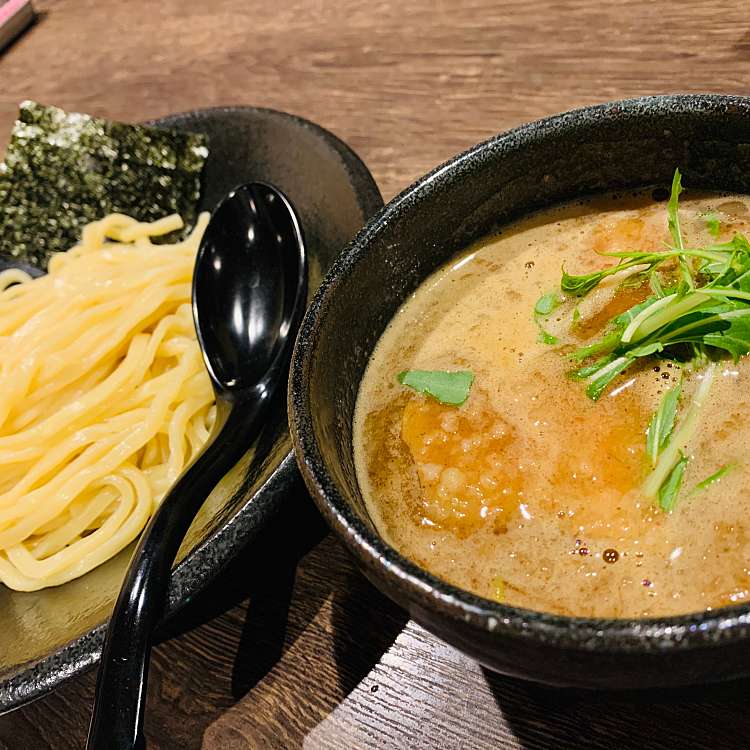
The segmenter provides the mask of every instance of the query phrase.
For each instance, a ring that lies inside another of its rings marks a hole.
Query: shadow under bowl
[[[406,559],[384,541],[369,518],[355,473],[352,442],[352,422],[359,385],[371,354],[391,318],[422,281],[467,246],[510,221],[542,208],[591,194],[669,184],[676,165],[691,188],[750,193],[750,98],[710,95],[674,95],[615,102],[565,113],[501,134],[452,159],[412,185],[375,216],[336,261],[310,306],[297,341],[290,380],[289,405],[292,439],[305,482],[323,514],[371,580],[423,626],[495,671],[549,684],[601,688],[638,688],[692,684],[750,675],[750,607],[746,605],[677,617],[636,620],[589,619],[552,615],[494,603],[446,583]]]

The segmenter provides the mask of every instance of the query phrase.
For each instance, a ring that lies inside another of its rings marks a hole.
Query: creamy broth
[[[667,234],[666,205],[645,195],[592,200],[538,214],[475,246],[427,280],[397,313],[376,348],[360,388],[354,423],[354,450],[359,482],[375,525],[393,546],[427,570],[464,589],[512,605],[568,615],[600,617],[645,617],[692,612],[745,601],[750,591],[750,496],[745,456],[750,438],[745,417],[750,405],[750,366],[747,358],[722,360],[692,441],[682,489],[675,509],[667,514],[641,496],[646,473],[645,430],[663,394],[680,379],[680,364],[649,357],[617,378],[597,403],[589,400],[581,383],[571,379],[564,346],[542,344],[532,310],[540,295],[559,288],[561,267],[583,274],[610,264],[596,252],[629,249],[662,251]],[[642,287],[621,288],[617,275],[582,299],[575,327],[566,316],[548,321],[549,332],[579,345],[599,336],[606,321],[648,296]],[[721,241],[750,226],[749,199],[743,196],[702,196],[682,199],[679,209],[686,241],[697,244],[718,241],[707,235],[706,211],[720,216]],[[447,406],[397,383],[396,374],[408,369],[473,371],[475,378],[468,400],[460,407]],[[696,484],[730,462],[735,468],[703,490],[694,490]],[[699,385],[700,374],[685,368],[682,390],[688,397]]]

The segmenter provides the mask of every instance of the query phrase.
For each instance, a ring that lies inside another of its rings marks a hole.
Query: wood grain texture
[[[522,122],[573,107],[620,97],[679,91],[715,91],[746,93],[750,71],[750,40],[746,4],[728,0],[690,0],[680,3],[646,0],[540,0],[530,5],[526,0],[411,0],[281,0],[270,5],[256,0],[161,0],[157,4],[142,0],[38,0],[44,14],[40,22],[0,59],[0,148],[8,132],[20,100],[30,98],[113,118],[137,120],[202,106],[243,103],[280,108],[313,119],[340,135],[363,155],[387,198],[442,160],[484,138]]]
[[[648,1],[464,0],[280,0],[271,4],[254,0],[36,0],[43,14],[36,26],[0,57],[0,150],[4,146],[20,100],[30,98],[112,118],[136,121],[196,107],[240,103],[278,108],[313,119],[348,141],[369,165],[386,198],[392,196],[423,172],[455,153],[499,131],[551,113],[604,100],[654,93],[704,91],[748,94],[750,43],[746,4],[725,0]],[[746,704],[750,683],[643,694],[614,694],[546,689],[488,673],[411,622],[357,573],[342,548],[329,536],[302,489],[288,499],[284,512],[253,546],[176,619],[153,655],[147,734],[151,748],[356,750],[422,748],[603,748],[745,748],[750,725]],[[88,673],[48,697],[0,719],[0,748],[75,748],[83,745],[95,681]]]

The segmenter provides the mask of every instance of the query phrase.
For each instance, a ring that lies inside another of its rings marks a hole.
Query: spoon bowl
[[[198,339],[216,396],[216,420],[203,450],[178,479],[149,522],[134,553],[107,630],[97,682],[96,695],[87,747],[115,750],[144,747],[143,722],[149,659],[153,634],[163,612],[172,564],[193,518],[213,488],[259,434],[268,405],[287,368],[295,336],[306,301],[307,281],[306,253],[298,219],[290,203],[277,189],[262,183],[248,183],[230,192],[214,210],[197,254],[193,278],[193,311]]]
[[[262,183],[251,183],[235,188],[217,207],[206,230],[198,253],[193,281],[193,312],[199,341],[207,368],[218,395],[231,400],[261,389],[278,376],[297,306],[305,301],[297,296],[302,293],[296,269],[305,267],[304,250],[298,222],[291,205],[280,192]]]

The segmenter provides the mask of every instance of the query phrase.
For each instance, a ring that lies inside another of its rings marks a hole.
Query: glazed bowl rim
[[[493,136],[447,160],[407,187],[374,215],[332,265],[315,294],[302,323],[294,351],[289,382],[289,407],[290,431],[297,461],[306,484],[321,513],[365,570],[371,570],[419,609],[440,610],[441,616],[468,624],[473,629],[495,633],[498,637],[538,640],[584,651],[609,653],[668,652],[717,646],[750,636],[750,603],[676,616],[638,619],[590,618],[558,615],[496,603],[448,583],[408,560],[358,517],[326,467],[315,436],[308,387],[321,329],[336,322],[326,316],[333,296],[355,267],[367,257],[369,246],[387,226],[409,217],[411,204],[430,199],[428,188],[447,183],[455,171],[488,153],[503,159],[543,140],[559,138],[560,134],[618,117],[637,118],[668,114],[719,113],[734,106],[750,117],[750,97],[716,94],[668,94],[620,100],[571,110],[531,122]]]

